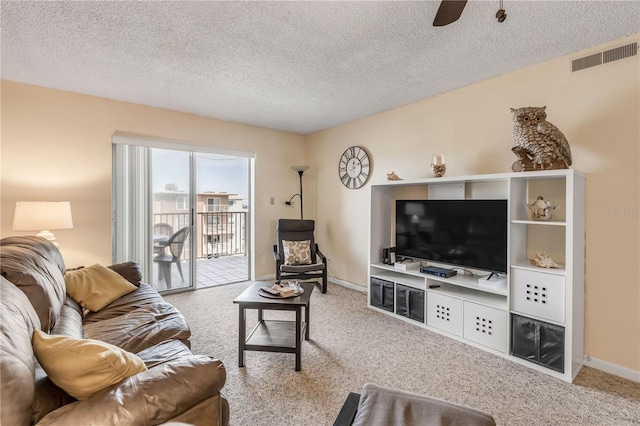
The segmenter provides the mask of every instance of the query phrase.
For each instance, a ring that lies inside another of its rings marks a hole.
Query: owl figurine
[[[511,168],[515,171],[521,171],[568,168],[572,163],[572,158],[569,144],[562,132],[555,126],[546,120],[547,115],[545,111],[546,106],[541,107],[534,107],[510,108],[513,115],[513,135],[515,146],[512,151],[520,158]]]

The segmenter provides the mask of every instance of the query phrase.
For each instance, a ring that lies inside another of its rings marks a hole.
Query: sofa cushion
[[[35,360],[35,401],[32,412],[32,419],[35,424],[48,413],[76,400],[62,389],[52,382],[45,371],[37,360]],[[74,300],[67,296],[61,311],[60,318],[55,327],[51,330],[51,334],[79,338],[83,338],[81,307]]]
[[[65,276],[66,290],[68,294],[84,308],[94,312],[98,311],[120,297],[137,289],[138,288],[123,277],[123,276],[111,269],[101,265],[96,264],[89,267],[67,272]]]
[[[177,360],[182,358],[191,356],[192,354],[189,348],[180,340],[168,340],[136,353],[137,356],[144,362],[148,369],[150,369],[158,365]]]
[[[168,303],[160,303],[158,304],[148,305],[133,309],[128,314],[84,324],[84,334],[85,338],[101,340],[131,352],[136,353],[168,340],[180,340],[188,344],[188,339],[190,335],[190,330],[182,314],[174,307]]]
[[[42,331],[49,332],[59,319],[60,311],[66,296],[64,277],[65,266],[58,249],[49,241],[41,237],[29,236],[9,237],[0,240],[0,268],[2,276],[22,290],[30,301],[40,320],[40,324]]]
[[[80,400],[87,398],[94,393],[147,369],[143,361],[135,355],[107,343],[89,339],[79,339],[70,337],[49,335],[39,330],[35,330],[33,337],[33,346],[36,357],[53,382],[69,394]]]
[[[84,318],[84,337],[100,340],[117,346],[131,352],[136,353],[167,340],[181,340],[189,347],[190,329],[183,315],[172,305],[164,300],[160,294],[153,287],[143,282],[137,290],[121,297],[98,312],[90,312]]]
[[[2,408],[0,412],[0,425],[28,425],[32,423],[31,413],[34,401],[34,357],[31,342],[31,336],[34,330],[40,328],[40,322],[38,316],[24,293],[4,278],[0,276],[0,372],[1,382],[0,395],[2,399]]]

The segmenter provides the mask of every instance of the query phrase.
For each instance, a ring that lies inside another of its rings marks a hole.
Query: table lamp
[[[15,231],[32,231],[39,230],[40,232],[36,235],[44,238],[50,241],[57,246],[54,235],[50,230],[69,229],[73,229],[73,224],[70,206],[70,202],[66,201],[64,202],[16,202],[13,225],[12,229]]]

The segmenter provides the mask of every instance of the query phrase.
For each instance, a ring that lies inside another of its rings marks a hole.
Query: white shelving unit
[[[371,184],[369,275],[369,307],[421,327],[450,337],[567,381],[572,382],[583,364],[584,350],[583,337],[584,333],[585,177],[575,169],[389,181]],[[420,273],[418,269],[401,270],[382,262],[382,249],[395,246],[394,229],[395,201],[399,199],[449,199],[508,199],[508,272],[506,288],[494,288],[479,285],[477,276],[459,274],[449,279]],[[550,221],[532,220],[527,207],[540,195],[556,204]],[[536,252],[545,252],[559,264],[560,268],[539,268],[530,263]],[[537,335],[535,342],[525,336]],[[553,351],[545,352],[547,347],[556,347]]]

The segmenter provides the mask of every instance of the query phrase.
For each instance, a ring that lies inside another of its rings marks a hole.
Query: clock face
[[[353,189],[357,189],[363,186],[366,182],[369,176],[370,170],[370,161],[367,153],[362,147],[354,146],[347,149],[340,158],[338,169],[340,180],[347,188]]]

